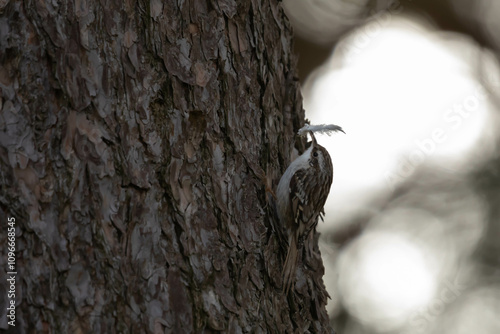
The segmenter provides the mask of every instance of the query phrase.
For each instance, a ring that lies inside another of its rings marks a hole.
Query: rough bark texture
[[[278,1],[121,1],[5,1],[0,1],[0,143],[1,175],[0,216],[3,230],[8,216],[17,218],[17,331],[36,333],[191,333],[221,331],[228,332],[332,332],[325,309],[326,295],[322,282],[323,267],[317,250],[307,267],[301,264],[295,292],[287,297],[281,291],[281,269],[285,252],[272,229],[272,204],[265,185],[275,186],[289,162],[294,143],[294,134],[304,119],[296,78],[290,28]],[[2,278],[6,273],[6,233],[0,232]],[[2,303],[0,329],[7,327]],[[2,279],[0,285],[3,301],[6,281]]]

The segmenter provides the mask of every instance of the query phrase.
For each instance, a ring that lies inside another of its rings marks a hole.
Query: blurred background
[[[284,6],[296,33],[295,51],[299,54],[299,71],[306,114],[312,123],[334,123],[342,126],[348,135],[322,136],[317,140],[330,151],[335,169],[334,183],[327,203],[325,224],[320,224],[321,239],[320,246],[326,270],[325,283],[331,296],[328,309],[334,329],[343,334],[386,333],[500,333],[500,161],[498,145],[500,141],[499,121],[500,103],[500,2],[492,0],[469,1],[463,0],[284,0]]]

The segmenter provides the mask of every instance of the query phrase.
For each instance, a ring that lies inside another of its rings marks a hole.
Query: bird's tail
[[[297,242],[296,238],[292,235],[290,239],[288,250],[285,262],[283,269],[283,290],[286,296],[293,285],[295,277],[298,255]]]

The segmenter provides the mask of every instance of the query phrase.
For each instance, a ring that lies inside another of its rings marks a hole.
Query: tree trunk
[[[292,48],[292,31],[278,1],[159,1],[5,1],[0,1],[0,70],[1,244],[1,329],[10,327],[4,310],[9,306],[7,272],[15,271],[15,329],[23,333],[195,333],[221,331],[231,333],[332,332],[325,308],[327,294],[322,283],[323,267],[314,236],[314,256],[298,266],[296,289],[288,296],[283,295],[281,272],[287,245],[280,245],[269,188],[275,188],[290,159],[295,142],[295,134],[304,122]],[[7,221],[15,217],[15,270],[7,269],[8,250]]]

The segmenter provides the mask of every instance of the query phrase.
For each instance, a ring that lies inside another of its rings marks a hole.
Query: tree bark
[[[280,245],[273,213],[273,200],[269,193],[289,163],[297,130],[304,124],[290,26],[278,1],[202,1],[198,0],[178,1],[15,1],[0,1],[0,126],[1,190],[0,202],[2,275],[7,278],[7,219],[16,219],[16,331],[32,333],[193,333],[221,331],[231,333],[332,332],[325,308],[327,294],[322,283],[323,267],[314,235],[314,256],[298,266],[296,289],[288,296],[283,295],[281,272],[287,245]],[[2,303],[0,329],[9,328]],[[5,278],[0,281],[1,301],[8,287]]]

